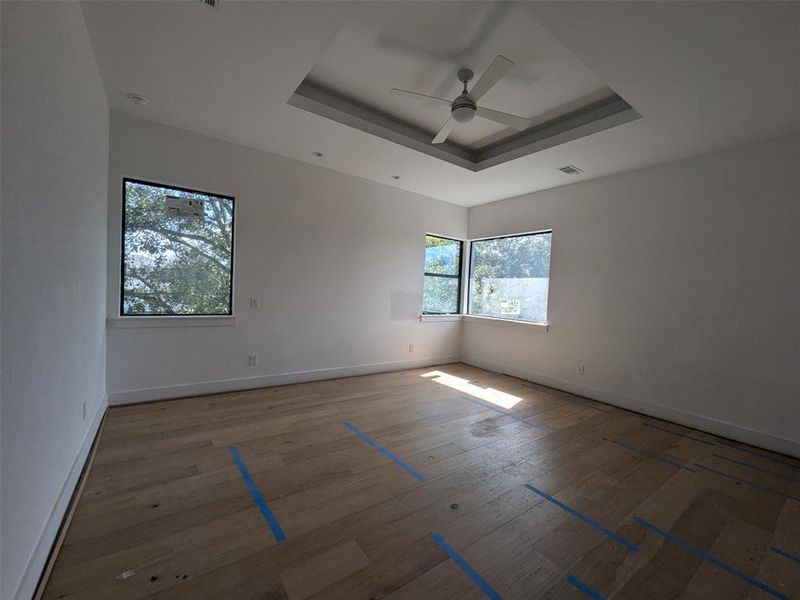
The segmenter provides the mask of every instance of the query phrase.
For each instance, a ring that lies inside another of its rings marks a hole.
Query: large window
[[[469,313],[474,315],[541,323],[547,323],[547,311],[552,231],[482,240],[472,242],[470,260]]]
[[[200,315],[232,315],[232,279],[234,224],[234,198],[129,179],[123,181],[123,225],[121,298],[120,315],[127,316]]]
[[[463,242],[456,240],[436,236],[426,235],[423,299],[423,314],[456,314],[460,312],[461,267]]]

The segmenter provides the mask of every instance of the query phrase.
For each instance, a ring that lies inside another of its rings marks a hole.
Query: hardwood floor
[[[744,446],[671,424],[460,364],[280,387],[110,409],[92,468],[44,594],[45,599],[354,599],[521,599],[620,598],[747,599],[800,597],[800,461]]]

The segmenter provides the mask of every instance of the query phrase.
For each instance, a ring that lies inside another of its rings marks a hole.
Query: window
[[[423,314],[459,314],[460,308],[461,269],[463,241],[455,240],[436,236],[426,235],[423,299]]]
[[[506,319],[543,323],[547,323],[547,309],[552,231],[482,240],[472,242],[470,260],[469,314]]]
[[[196,315],[232,315],[232,279],[234,224],[234,198],[129,179],[123,181],[123,228],[120,315],[125,316]]]

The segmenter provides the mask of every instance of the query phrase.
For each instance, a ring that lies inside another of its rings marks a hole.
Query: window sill
[[[167,328],[190,327],[206,327],[229,326],[236,325],[237,320],[237,316],[231,315],[215,316],[145,316],[113,317],[107,319],[107,328],[112,329],[137,328]]]
[[[502,326],[520,326],[530,328],[530,330],[545,332],[549,331],[549,324],[545,323],[537,323],[533,322],[499,318],[473,315],[465,315],[466,322],[474,322],[488,324],[496,324]]]
[[[459,321],[463,319],[463,315],[459,314],[439,315],[427,314],[423,314],[419,316],[420,322],[428,322],[451,321]]]

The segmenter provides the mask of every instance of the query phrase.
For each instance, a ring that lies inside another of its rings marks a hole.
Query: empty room
[[[4,600],[573,600],[587,599],[800,600],[800,1],[495,2],[489,1],[0,0],[1,50],[0,597]]]

